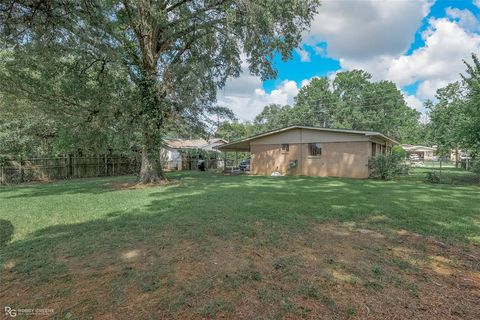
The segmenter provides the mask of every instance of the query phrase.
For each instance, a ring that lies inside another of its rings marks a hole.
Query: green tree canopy
[[[10,78],[17,77],[15,70],[26,69],[19,75],[27,77],[30,93],[20,89],[15,92],[34,105],[40,99],[58,99],[52,105],[52,114],[60,108],[69,109],[73,100],[75,109],[82,109],[80,119],[85,119],[85,113],[93,113],[104,129],[107,125],[105,117],[114,117],[121,129],[133,131],[142,149],[142,167],[139,178],[141,182],[154,182],[164,177],[157,154],[164,135],[180,123],[197,123],[205,113],[213,112],[217,88],[224,86],[226,78],[239,76],[241,69],[241,54],[245,55],[251,73],[265,79],[277,75],[271,63],[276,52],[284,59],[290,58],[293,50],[299,43],[303,33],[309,26],[318,6],[318,0],[197,0],[85,0],[73,1],[51,0],[5,0],[0,3],[0,28],[2,44],[6,44],[6,49],[13,51],[14,68],[6,72]],[[48,72],[37,72],[29,63],[28,54],[42,55],[45,60],[49,51],[50,61],[63,66],[55,66]],[[79,78],[69,88],[69,80],[74,80],[78,74],[92,69],[103,75],[104,82]],[[110,74],[119,73],[118,82],[110,83]],[[10,93],[16,89],[13,85],[8,84]]]
[[[263,110],[255,119],[254,124],[257,132],[293,125],[301,125],[378,131],[404,142],[416,143],[422,136],[419,121],[420,113],[407,106],[403,96],[394,83],[388,81],[372,82],[370,73],[360,70],[339,72],[332,80],[328,78],[315,78],[307,85],[301,88],[297,96],[293,107],[288,106],[272,105],[266,106]]]
[[[121,68],[115,68],[115,65],[102,60],[91,62],[82,55],[72,51],[67,54],[61,47],[53,44],[45,48],[31,44],[3,51],[0,67],[0,81],[5,84],[1,89],[2,98],[0,107],[1,123],[0,132],[4,132],[4,138],[0,138],[0,143],[7,141],[6,136],[13,137],[3,150],[13,153],[70,153],[79,150],[83,152],[96,152],[120,148],[125,149],[134,143],[133,130],[128,130],[128,121],[126,115],[134,108],[135,92],[129,83],[126,75]]]
[[[249,123],[243,123],[236,121],[230,122],[226,121],[221,123],[215,133],[215,137],[222,138],[230,142],[233,141],[250,136],[254,133],[253,129],[255,129],[253,125]]]
[[[438,149],[442,155],[449,155],[452,150],[457,150],[457,157],[459,155],[458,150],[464,149],[476,156],[480,155],[480,63],[478,57],[472,53],[473,64],[465,62],[466,68],[466,74],[462,76],[463,81],[457,81],[437,90],[435,102],[427,101],[426,105],[430,119],[429,126],[433,142],[438,145]]]
[[[272,104],[264,107],[261,113],[256,116],[253,123],[254,125],[254,132],[259,133],[295,124],[295,122],[297,113],[293,111],[292,107],[288,105],[283,106],[276,104]]]
[[[477,157],[480,155],[480,62],[477,55],[473,54],[472,55],[473,64],[469,64],[465,62],[467,68],[466,71],[466,75],[462,76],[468,89],[466,100],[465,113],[465,119],[463,123],[462,134],[465,145],[475,153]]]
[[[466,120],[465,109],[465,102],[466,88],[463,82],[455,82],[449,84],[445,87],[437,90],[436,97],[437,102],[435,103],[428,101],[426,105],[430,119],[430,128],[433,141],[438,147],[438,152],[443,155],[449,155],[453,149],[458,149],[464,146],[463,141],[464,141],[462,129]]]

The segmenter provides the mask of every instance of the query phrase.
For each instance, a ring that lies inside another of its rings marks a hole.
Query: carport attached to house
[[[219,150],[227,152],[251,152],[251,173],[256,174],[270,174],[275,171],[290,175],[325,176],[368,178],[368,161],[370,156],[382,153],[389,153],[391,149],[397,142],[378,132],[294,126],[272,131],[219,146]]]

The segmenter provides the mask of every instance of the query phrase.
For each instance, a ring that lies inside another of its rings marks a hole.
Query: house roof
[[[219,138],[213,138],[215,139],[208,140],[208,141],[204,139],[169,139],[164,141],[165,144],[169,147],[175,149],[201,149],[211,147],[214,145],[223,144],[227,142],[226,140]]]
[[[419,152],[432,151],[436,151],[436,147],[431,147],[419,145],[415,145],[403,144],[400,146],[406,151],[410,151],[415,152],[415,151]]]
[[[304,129],[320,131],[329,132],[335,132],[344,133],[357,134],[374,137],[380,137],[395,144],[399,144],[397,141],[381,133],[373,131],[367,131],[347,129],[338,129],[317,127],[301,126],[290,126],[278,129],[277,129],[234,141],[232,142],[223,144],[215,148],[222,151],[249,151],[249,142],[256,139],[271,135],[290,130],[295,129]]]

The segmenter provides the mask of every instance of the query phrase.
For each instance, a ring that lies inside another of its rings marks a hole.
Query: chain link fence
[[[405,162],[413,167],[422,167],[438,169],[443,168],[458,168],[466,170],[470,170],[473,166],[477,160],[473,160],[469,158],[465,158],[458,161],[454,161],[450,159],[443,159],[423,160],[415,161],[409,160]]]

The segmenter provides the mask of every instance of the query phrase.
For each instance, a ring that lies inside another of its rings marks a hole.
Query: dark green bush
[[[439,174],[438,174],[435,172],[427,172],[425,178],[425,182],[432,183],[440,183],[441,180]]]
[[[388,155],[377,155],[371,158],[369,162],[370,176],[372,178],[378,179],[387,180],[391,179],[399,175],[408,173],[408,169],[402,162],[401,157],[397,154],[390,154]]]
[[[480,183],[480,160],[478,157],[473,163],[470,170],[477,175]]]
[[[410,166],[409,164],[401,163],[399,166],[399,174],[402,175],[408,175],[410,170]]]
[[[392,154],[396,155],[397,156],[402,159],[406,158],[407,157],[407,153],[402,147],[398,146],[394,146],[392,149]]]

